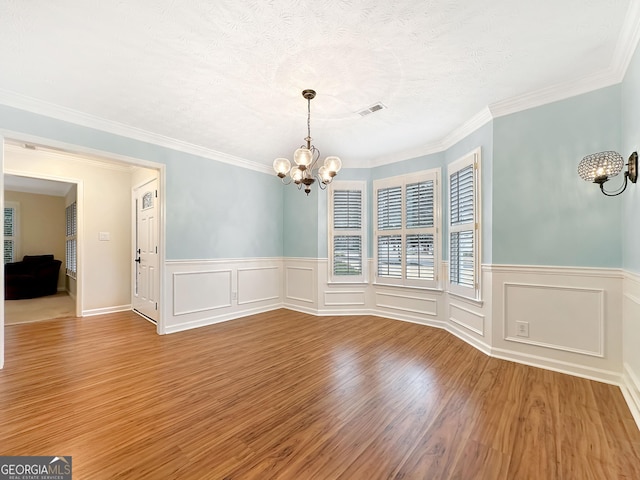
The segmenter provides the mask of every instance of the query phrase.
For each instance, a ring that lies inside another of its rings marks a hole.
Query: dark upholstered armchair
[[[26,255],[21,262],[9,263],[5,265],[5,300],[12,300],[32,298],[55,294],[57,289],[59,271],[62,261],[54,259],[54,255],[36,255],[32,256]]]

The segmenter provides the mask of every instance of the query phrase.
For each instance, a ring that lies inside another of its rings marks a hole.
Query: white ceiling
[[[3,0],[0,18],[0,102],[101,128],[201,152],[213,158],[259,166],[268,165],[278,156],[290,156],[306,135],[306,103],[300,91],[311,87],[319,93],[311,103],[311,134],[323,155],[339,155],[346,167],[369,166],[394,161],[441,149],[469,124],[481,122],[489,111],[516,109],[520,102],[541,103],[620,81],[637,40],[640,15],[638,0],[320,0],[113,0]],[[388,108],[363,118],[357,112],[379,101]]]

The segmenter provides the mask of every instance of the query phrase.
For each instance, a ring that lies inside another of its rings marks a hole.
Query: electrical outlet
[[[528,322],[521,321],[517,321],[516,323],[517,331],[517,336],[525,337],[529,337],[529,326]]]

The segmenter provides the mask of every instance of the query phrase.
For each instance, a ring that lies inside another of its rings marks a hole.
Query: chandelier
[[[295,164],[293,167],[288,159],[284,158],[278,158],[274,160],[273,167],[278,177],[281,178],[283,183],[287,185],[293,182],[301,189],[303,184],[305,193],[309,195],[313,183],[318,179],[320,188],[324,190],[331,182],[341,168],[342,163],[339,157],[335,156],[329,156],[325,158],[323,165],[318,168],[317,165],[320,154],[319,150],[311,144],[312,139],[310,135],[310,101],[316,96],[316,92],[311,89],[306,89],[302,91],[302,96],[308,101],[308,109],[307,122],[308,134],[305,140],[306,144],[301,146],[294,153],[293,157]],[[289,173],[289,180],[285,180]]]

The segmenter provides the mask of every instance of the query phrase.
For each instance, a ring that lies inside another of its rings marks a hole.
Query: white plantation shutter
[[[474,190],[473,165],[469,165],[450,175],[450,185],[451,225],[458,225],[466,223],[472,223],[474,220]]]
[[[430,287],[437,287],[437,265],[439,261],[436,255],[438,239],[437,228],[437,202],[438,198],[437,181],[439,169],[407,175],[374,181],[376,222],[375,238],[376,242],[376,280],[381,283]]]
[[[450,275],[450,282],[459,285],[470,288],[474,288],[475,284],[474,269],[474,252],[473,231],[467,230],[461,231],[451,232],[450,237],[450,250],[451,254]]]
[[[66,252],[66,259],[65,264],[66,270],[66,274],[74,278],[75,278],[77,271],[77,203],[74,202],[65,208],[66,219],[66,240],[65,244]]]
[[[398,187],[386,188],[379,189],[377,193],[377,225],[379,230],[390,230],[402,228],[402,189],[399,185]]]
[[[451,291],[476,298],[479,294],[479,258],[478,240],[479,236],[478,205],[478,165],[480,153],[478,149],[449,166],[449,282]]]
[[[434,182],[430,180],[424,182],[409,184],[406,188],[406,228],[434,227]]]
[[[357,190],[333,190],[334,213],[333,218],[335,229],[360,229],[362,222],[362,192]]]
[[[365,231],[364,224],[364,182],[342,182],[338,181],[331,184],[329,196],[329,216],[331,223],[329,227],[330,269],[330,278],[334,281],[364,281],[364,235]]]
[[[406,237],[406,250],[407,254],[406,261],[406,275],[408,279],[421,279],[432,280],[435,278],[434,263],[434,234],[408,234]]]
[[[11,263],[17,260],[16,244],[17,230],[17,208],[8,202],[4,209],[4,228],[3,232],[4,236],[4,263]]]
[[[402,235],[378,235],[377,248],[378,257],[377,266],[378,275],[393,278],[402,278]]]

